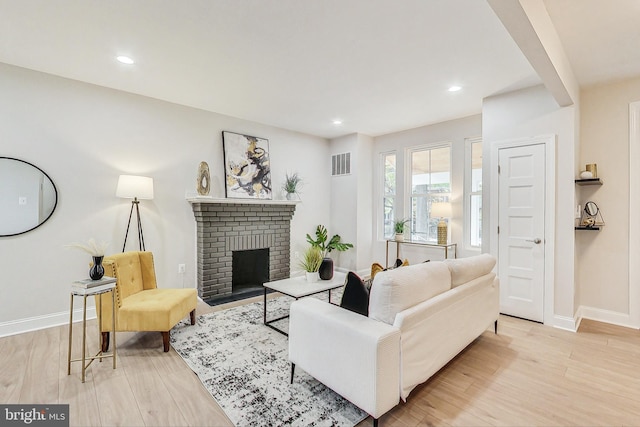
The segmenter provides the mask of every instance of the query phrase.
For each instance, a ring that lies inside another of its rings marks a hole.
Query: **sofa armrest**
[[[292,303],[290,313],[289,336],[289,357],[290,361],[342,396],[374,417],[376,419],[399,403],[400,332],[398,328],[366,317],[314,298],[304,298]]]

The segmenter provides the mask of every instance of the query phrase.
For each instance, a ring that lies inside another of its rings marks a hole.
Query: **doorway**
[[[555,156],[554,135],[493,144],[492,157],[498,173],[492,181],[492,224],[496,233],[492,241],[493,252],[497,259],[497,271],[500,282],[500,309],[502,313],[542,323],[551,321],[553,316],[553,249],[554,229],[553,220],[555,189]]]

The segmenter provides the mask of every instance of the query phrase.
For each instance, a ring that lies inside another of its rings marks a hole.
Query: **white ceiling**
[[[543,0],[562,43],[575,75],[581,86],[587,86],[610,81],[640,76],[640,0]]]
[[[262,123],[329,138],[355,132],[374,136],[479,113],[483,97],[541,82],[487,3],[479,0],[159,0],[0,0],[0,62],[14,65]],[[637,53],[639,1],[635,0],[546,0],[547,5],[580,82],[586,84],[640,74],[640,61]],[[130,55],[137,63],[129,67],[115,61],[115,55]],[[447,91],[452,84],[464,87],[454,94]],[[331,122],[338,117],[345,122],[338,127]],[[616,36],[627,27],[623,40]]]

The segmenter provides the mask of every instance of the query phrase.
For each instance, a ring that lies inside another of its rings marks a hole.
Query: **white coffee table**
[[[320,280],[314,283],[308,282],[304,276],[285,279],[264,283],[264,312],[263,321],[265,325],[287,336],[289,335],[284,331],[275,327],[272,323],[289,317],[289,314],[275,319],[267,320],[267,293],[269,289],[276,291],[296,299],[328,291],[329,295],[329,301],[331,304],[331,290],[339,288],[343,286],[346,278],[346,273],[334,272],[332,280]]]

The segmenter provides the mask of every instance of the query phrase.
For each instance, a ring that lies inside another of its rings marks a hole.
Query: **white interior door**
[[[499,149],[499,212],[498,257],[500,284],[500,301],[502,313],[540,322],[544,321],[545,230],[545,144],[535,144]]]

